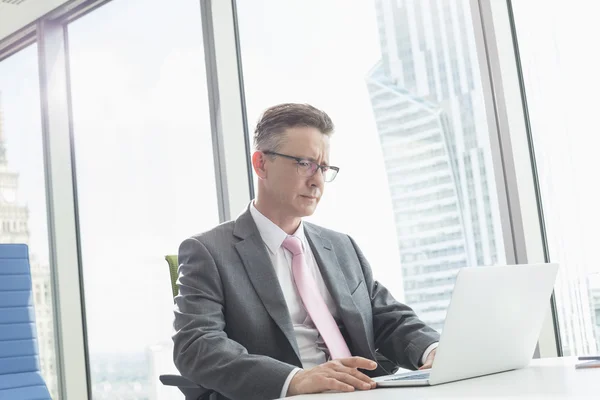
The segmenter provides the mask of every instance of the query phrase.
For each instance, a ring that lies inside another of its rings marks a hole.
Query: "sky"
[[[48,255],[46,204],[42,145],[38,66],[37,61],[37,45],[34,44],[5,60],[0,63],[0,109],[2,113],[3,135],[6,143],[8,163],[11,170],[20,173],[19,187],[17,202],[28,205],[30,216],[30,245],[32,249],[36,249],[36,254],[40,260],[47,263]]]
[[[168,8],[159,0],[114,0],[69,26],[75,145],[85,291],[91,353],[143,351],[148,345],[171,340],[172,303],[168,273],[163,255],[176,253],[181,240],[218,224],[218,219],[199,4],[194,0],[172,2]],[[308,102],[327,111],[336,123],[330,162],[342,169],[334,182],[328,185],[318,210],[311,221],[352,235],[369,259],[376,276],[402,301],[403,293],[392,206],[379,142],[365,81],[369,69],[379,60],[380,52],[373,0],[355,1],[350,8],[347,1],[238,0],[244,81],[251,131],[262,109],[280,102]],[[598,137],[596,94],[600,92],[599,66],[594,39],[600,36],[588,2],[581,1],[565,10],[563,2],[536,2],[514,1],[542,185],[551,239],[558,258],[577,259],[585,272],[599,269],[593,253],[600,219],[596,186]],[[0,63],[0,88],[10,168],[22,173],[20,197],[30,208],[31,247],[41,259],[47,259],[47,235],[36,51],[35,44]]]
[[[594,353],[598,350],[590,338],[593,334],[593,315],[585,309],[590,302],[588,287],[600,293],[600,263],[596,254],[598,231],[600,224],[600,191],[598,187],[598,152],[600,141],[597,117],[598,111],[597,95],[600,91],[600,60],[597,49],[597,39],[600,35],[600,28],[595,17],[600,9],[598,2],[583,0],[567,2],[550,1],[513,2],[514,12],[530,116],[534,151],[536,159],[550,261],[561,263],[555,288],[559,324],[566,355]],[[600,329],[596,327],[596,342],[600,334]]]
[[[597,2],[578,0],[567,3],[555,0],[545,1],[543,8],[540,1],[514,1],[515,17],[528,100],[536,158],[545,213],[550,252],[553,259],[568,264],[570,269],[577,269],[584,277],[600,273],[600,263],[595,255],[598,227],[600,223],[600,191],[598,187],[598,150],[600,146],[600,129],[598,125],[598,101],[597,96],[600,91],[600,58],[598,54],[596,41],[600,34],[600,29],[594,17],[600,6]],[[534,20],[536,24],[536,29],[529,28]]]
[[[160,1],[118,1],[110,3],[69,26],[72,80],[75,145],[80,212],[83,266],[91,353],[143,351],[149,345],[171,339],[173,306],[168,270],[164,255],[177,253],[179,243],[191,235],[210,228],[218,223],[218,215],[202,43],[199,4],[193,1],[179,2],[166,10]]]

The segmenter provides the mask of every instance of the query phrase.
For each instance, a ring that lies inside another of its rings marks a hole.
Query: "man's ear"
[[[252,155],[252,165],[254,170],[256,174],[259,179],[265,179],[267,176],[267,172],[265,167],[266,161],[266,156],[263,152],[259,151],[255,151]]]

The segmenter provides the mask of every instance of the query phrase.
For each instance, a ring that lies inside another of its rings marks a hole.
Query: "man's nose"
[[[316,172],[314,174],[311,178],[310,182],[312,186],[323,187],[324,183],[324,173],[322,169],[321,168],[317,168]]]

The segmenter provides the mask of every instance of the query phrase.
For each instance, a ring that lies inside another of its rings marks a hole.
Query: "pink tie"
[[[290,251],[293,255],[292,264],[292,271],[296,285],[303,303],[307,311],[322,337],[329,350],[332,359],[345,358],[352,356],[343,337],[336,323],[325,302],[320,294],[313,276],[307,267],[300,239],[294,236],[288,236],[283,243],[283,247]]]

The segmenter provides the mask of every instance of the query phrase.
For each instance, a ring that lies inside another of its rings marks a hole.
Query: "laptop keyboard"
[[[426,372],[424,373],[407,375],[403,376],[393,377],[385,380],[387,381],[391,381],[412,380],[418,380],[425,379],[429,378],[430,372]]]

